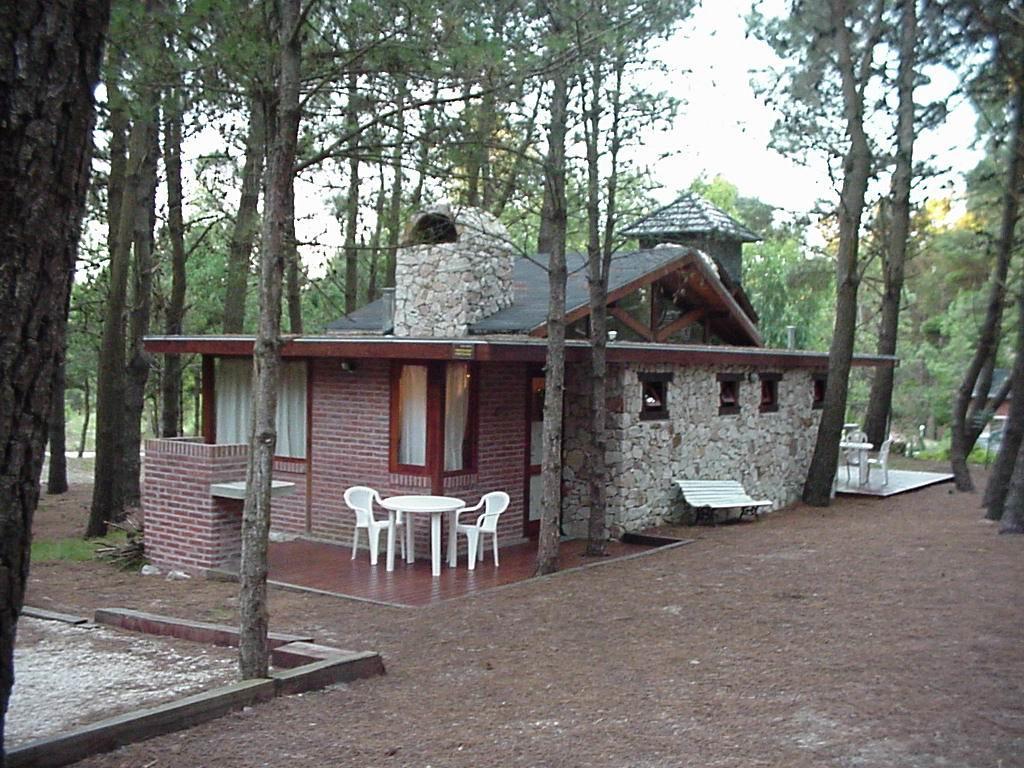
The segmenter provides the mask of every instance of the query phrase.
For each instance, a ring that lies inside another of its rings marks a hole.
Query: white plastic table
[[[858,481],[860,485],[866,484],[868,476],[868,453],[873,449],[874,445],[868,442],[859,442],[841,441],[839,444],[840,449],[856,451],[858,456]]]
[[[444,513],[452,512],[465,506],[465,502],[461,499],[443,496],[421,495],[402,495],[383,499],[382,504],[388,511],[390,525],[388,529],[386,564],[386,571],[394,571],[394,553],[396,513],[400,511],[406,515],[406,562],[413,563],[415,556],[414,549],[413,520],[415,515],[431,515],[431,551],[432,575],[438,577],[441,573],[441,518]]]

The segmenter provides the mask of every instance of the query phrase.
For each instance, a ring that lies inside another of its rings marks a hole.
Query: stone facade
[[[609,478],[607,506],[609,524],[623,530],[637,530],[682,519],[684,507],[673,481],[677,479],[732,479],[740,481],[753,497],[771,499],[777,509],[799,498],[812,455],[820,411],[814,410],[812,372],[802,369],[778,370],[778,411],[760,413],[760,372],[753,368],[720,368],[630,364],[610,366],[608,381],[609,404],[607,462]],[[567,372],[563,514],[567,533],[585,536],[589,507],[586,449],[590,405],[584,368]],[[672,373],[672,381],[667,384],[668,419],[641,420],[641,386],[637,372]],[[719,416],[719,373],[741,374],[739,389],[740,413]]]
[[[474,209],[453,210],[448,206],[437,206],[426,213],[446,215],[454,222],[457,241],[401,247],[397,252],[394,327],[395,336],[436,337],[445,338],[465,336],[471,324],[512,305],[513,299],[513,272],[515,256],[504,226],[490,214]]]

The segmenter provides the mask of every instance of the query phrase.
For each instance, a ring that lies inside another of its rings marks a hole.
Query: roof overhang
[[[283,358],[364,358],[420,360],[472,360],[482,362],[521,362],[544,363],[548,345],[544,339],[526,337],[496,338],[421,339],[366,335],[349,337],[329,336],[284,336],[281,352]],[[799,350],[784,350],[759,347],[738,347],[620,342],[609,342],[607,349],[608,361],[614,363],[661,363],[696,366],[711,365],[752,366],[825,370],[829,366],[827,353]],[[253,355],[254,336],[148,336],[144,341],[148,352],[164,354],[196,354],[228,357]],[[900,362],[895,356],[875,355],[855,355],[851,364],[856,366],[895,367]],[[566,361],[575,362],[589,359],[590,343],[582,340],[566,340]]]

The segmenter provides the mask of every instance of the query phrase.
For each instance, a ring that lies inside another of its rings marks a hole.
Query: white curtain
[[[418,365],[404,365],[402,369],[399,385],[399,433],[398,462],[405,465],[426,466],[427,407],[427,367]]]
[[[468,365],[464,363],[451,363],[447,366],[446,377],[445,416],[444,436],[445,442],[445,471],[454,471],[463,469],[464,444],[466,433],[469,410],[469,389],[470,377]]]
[[[246,359],[218,359],[215,377],[216,438],[217,444],[248,443],[251,429],[251,394],[253,370],[252,360]]]
[[[305,362],[289,362],[282,365],[279,387],[279,394],[276,420],[277,438],[276,455],[297,458],[306,458],[306,399],[307,391]]]
[[[247,359],[219,359],[215,376],[216,438],[218,444],[249,443],[251,429],[252,378],[253,372],[252,361]],[[282,365],[278,396],[276,455],[305,459],[306,437],[306,362],[287,362]]]

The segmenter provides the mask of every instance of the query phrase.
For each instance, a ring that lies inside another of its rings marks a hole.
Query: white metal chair
[[[883,486],[887,485],[888,481],[888,475],[887,464],[891,446],[892,438],[888,437],[881,445],[876,459],[869,457],[867,461],[868,467],[868,480],[870,480],[870,471],[872,466],[879,466],[883,474]]]
[[[390,528],[390,519],[380,520],[375,519],[373,511],[373,502],[381,503],[381,498],[376,490],[365,486],[354,486],[347,489],[344,494],[345,503],[356,513],[356,522],[353,532],[351,559],[355,559],[357,553],[359,529],[367,529],[367,534],[371,565],[377,565],[380,531]],[[404,557],[405,545],[405,538],[399,534],[397,529],[403,525],[401,512],[396,512],[396,537],[399,538],[402,553]]]
[[[455,522],[456,540],[449,542],[453,549],[449,559],[449,564],[454,565],[457,558],[457,536],[461,533],[467,535],[468,553],[468,570],[474,570],[477,559],[483,561],[484,547],[480,545],[483,534],[490,534],[492,538],[494,563],[497,568],[499,563],[497,526],[501,514],[508,508],[510,501],[509,495],[501,490],[484,494],[475,506],[461,509],[455,512]],[[460,524],[457,517],[463,513],[476,511],[484,509],[473,524]]]

